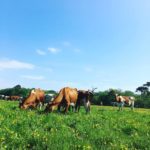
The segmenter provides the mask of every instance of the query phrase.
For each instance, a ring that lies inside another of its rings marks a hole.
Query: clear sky
[[[150,0],[1,0],[0,3],[0,88],[12,87],[19,83],[24,87],[33,87],[37,88],[58,90],[66,85],[80,89],[89,89],[96,86],[99,90],[106,90],[110,88],[115,88],[125,90],[130,90],[135,91],[136,88],[150,80]]]

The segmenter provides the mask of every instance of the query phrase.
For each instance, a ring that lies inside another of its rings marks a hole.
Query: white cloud
[[[42,55],[46,55],[46,52],[42,50],[38,49],[36,50],[37,54]]]
[[[52,48],[48,48],[48,51],[54,54],[58,53],[60,50],[58,48],[54,48],[50,47]]]
[[[36,76],[28,75],[24,75],[20,77],[23,77],[21,78],[32,80],[43,80],[44,78],[44,76]]]
[[[10,60],[6,59],[8,60],[4,59],[6,60],[0,60],[0,68],[1,70],[6,69],[33,69],[35,66],[34,65],[29,63],[23,62],[16,60]]]

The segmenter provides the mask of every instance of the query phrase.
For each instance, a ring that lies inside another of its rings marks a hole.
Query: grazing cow
[[[0,99],[4,100],[5,99],[5,95],[0,95]]]
[[[82,106],[83,104],[87,113],[90,112],[90,102],[93,97],[93,91],[89,91],[88,89],[88,91],[82,90],[78,90],[78,99],[75,107],[76,111],[78,111],[79,112],[81,104]]]
[[[5,100],[10,100],[10,96],[6,96],[5,94],[4,99]]]
[[[78,94],[77,89],[69,88],[70,87],[66,87],[62,89],[61,89],[59,93],[55,99],[54,97],[54,100],[47,105],[45,111],[48,112],[52,112],[57,106],[59,111],[60,111],[60,107],[62,106],[66,108],[65,109],[64,112],[67,113],[68,111],[68,109],[70,105],[70,103],[74,103],[76,104],[78,98]]]
[[[54,100],[55,94],[45,94],[44,104],[46,104],[46,105]]]
[[[118,104],[119,110],[122,110],[125,103],[126,104],[128,105],[131,106],[131,110],[135,109],[134,108],[134,106],[135,98],[132,96],[118,96],[116,93],[116,100]]]
[[[15,101],[19,101],[20,97],[21,96],[10,96],[10,100]]]
[[[45,94],[44,91],[43,91],[39,89],[34,89],[36,90],[32,90],[28,97],[22,101],[19,105],[20,108],[22,109],[33,108],[37,108],[38,105],[42,103],[43,105],[44,103],[44,98]]]

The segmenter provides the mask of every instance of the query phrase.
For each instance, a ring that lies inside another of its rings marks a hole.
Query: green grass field
[[[48,114],[44,114],[39,110],[28,111],[30,110],[19,110],[17,102],[7,102],[1,100],[0,103],[0,149],[34,149],[38,150],[47,149],[53,150],[57,149],[62,150],[60,149],[71,150],[78,149],[109,150],[125,150],[129,149],[150,150],[150,110],[142,109],[137,109],[133,112],[128,108],[127,108],[121,112],[118,112],[116,107],[114,108],[110,107],[92,106],[91,110],[91,114],[86,115],[83,107],[80,112],[76,113],[70,112],[66,115],[55,112]]]

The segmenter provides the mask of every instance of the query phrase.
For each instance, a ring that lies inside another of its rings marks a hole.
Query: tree
[[[150,87],[150,82],[147,82],[147,83],[142,86]]]
[[[138,91],[141,92],[141,95],[147,95],[148,91],[149,91],[148,87],[142,86],[141,86],[137,88],[136,91],[137,93]]]
[[[149,86],[150,88],[150,82],[148,82],[142,86],[149,88],[148,89],[147,95],[150,95]]]
[[[137,97],[137,102],[136,103],[141,107],[149,108],[150,106],[150,93],[149,89],[150,85],[150,82],[146,82],[148,83],[143,84],[143,86],[138,87],[136,90],[137,93],[138,91],[141,92],[141,96],[139,97]]]
[[[12,88],[16,89],[21,89],[21,85],[17,85]]]

